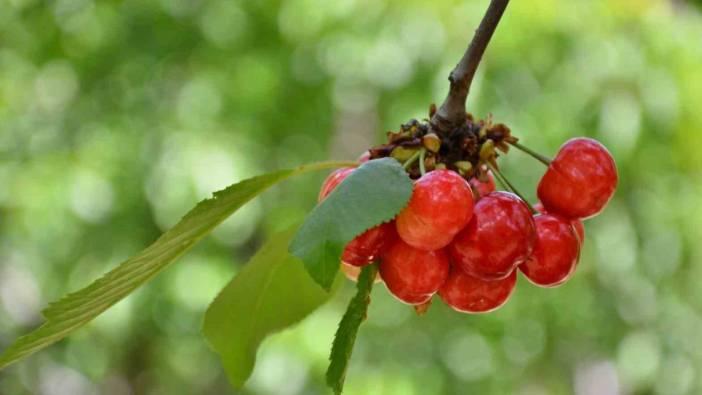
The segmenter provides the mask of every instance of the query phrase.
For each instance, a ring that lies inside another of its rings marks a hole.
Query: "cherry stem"
[[[419,167],[421,176],[423,176],[426,174],[425,163],[424,164],[425,160],[426,150],[427,149],[423,148],[420,150],[419,161]]]
[[[411,156],[404,162],[403,167],[404,169],[408,169],[420,156],[422,152],[422,150],[420,150],[416,152]]]
[[[547,157],[536,152],[516,142],[509,142],[509,144],[522,151],[526,153],[536,159],[542,163],[547,166],[549,166],[552,160]]]
[[[487,163],[488,167],[498,179],[503,186],[505,188],[509,190],[523,200],[524,202],[529,208],[533,214],[538,214],[538,211],[534,209],[534,208],[528,201],[509,181],[497,168],[488,162]]]
[[[491,0],[489,5],[466,51],[449,76],[450,86],[448,95],[440,107],[431,118],[432,127],[440,133],[448,133],[456,126],[465,122],[466,116],[465,104],[475,74],[484,52],[510,0]]]
[[[298,171],[304,171],[302,172],[330,169],[346,167],[357,167],[361,164],[355,161],[326,161],[324,162],[318,162],[302,165],[297,166],[295,169]]]

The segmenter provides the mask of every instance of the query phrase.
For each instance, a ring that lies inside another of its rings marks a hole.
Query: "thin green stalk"
[[[421,176],[425,175],[426,174],[425,163],[424,164],[425,160],[426,150],[427,149],[423,148],[420,150],[419,161],[419,167]]]
[[[325,161],[321,162],[317,162],[298,166],[298,169],[304,171],[311,171],[329,169],[345,167],[355,167],[359,166],[359,163],[355,161]]]
[[[404,162],[403,167],[404,169],[408,169],[420,156],[421,154],[421,150],[416,152],[411,156]]]
[[[509,144],[522,151],[526,153],[536,159],[542,163],[547,166],[549,166],[552,160],[551,159],[532,150],[516,142],[509,142]]]
[[[534,209],[534,208],[528,201],[509,181],[497,168],[488,162],[487,161],[487,166],[493,173],[498,180],[502,185],[502,186],[518,196],[521,200],[522,199],[529,208],[533,214],[538,214],[538,211]]]

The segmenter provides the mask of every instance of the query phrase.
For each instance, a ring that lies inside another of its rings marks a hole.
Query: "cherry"
[[[420,304],[429,300],[445,281],[449,271],[449,261],[448,256],[444,250],[426,251],[415,248],[401,240],[396,240],[383,255],[379,268],[380,275],[390,292],[398,299],[409,304]]]
[[[531,253],[536,236],[535,225],[530,211],[527,205],[515,195],[507,192],[497,191],[489,194],[480,199],[475,206],[474,215],[467,227],[457,235],[450,247],[451,254],[456,264],[467,273],[486,281],[503,279],[509,276],[516,267],[527,259]]]
[[[585,231],[584,227],[583,222],[577,219],[571,220],[571,222],[579,238],[581,245],[584,243],[585,237]],[[537,202],[533,207],[537,211],[542,214],[546,214],[546,211],[541,202]]]
[[[423,294],[414,294],[409,292],[401,291],[403,290],[397,291],[392,291],[391,289],[391,294],[396,298],[401,301],[407,304],[417,306],[422,305],[430,301],[434,294],[435,293]]]
[[[364,266],[374,261],[382,251],[395,237],[395,227],[394,222],[390,222],[381,224],[370,229],[355,238],[345,246],[342,256],[342,261],[350,265],[359,266]],[[319,197],[319,201],[324,200],[334,188],[336,188],[355,168],[340,168],[331,173],[325,180],[320,191]]]
[[[396,232],[394,222],[389,222],[373,227],[355,238],[345,246],[342,256],[342,261],[350,265],[362,267],[374,261],[382,251],[383,248],[388,246],[395,237]]]
[[[544,287],[554,287],[562,284],[569,279],[576,267],[579,258],[580,248],[580,241],[570,220],[554,214],[542,214],[535,217],[535,221],[537,232],[537,238],[532,256],[523,264],[518,267],[530,281],[536,285]]]
[[[328,175],[324,181],[320,190],[318,197],[318,202],[320,202],[326,198],[345,178],[356,169],[352,167],[345,167],[337,169]]]
[[[568,218],[589,218],[601,212],[613,195],[618,182],[617,170],[613,157],[603,145],[595,140],[587,138],[575,138],[566,142],[560,149],[556,157],[551,163],[539,184],[537,193],[547,212],[556,213]]]
[[[470,178],[469,182],[478,199],[496,190],[494,178],[491,171],[487,171],[488,182],[483,182],[475,178]]]
[[[396,226],[399,237],[408,244],[416,248],[427,251],[440,249],[448,245],[456,234],[467,225],[473,214],[473,196],[469,183],[457,173],[449,170],[435,170],[426,174],[415,182],[413,194],[408,205],[396,218]]]
[[[359,276],[361,271],[360,267],[347,264],[342,261],[340,264],[340,268],[347,278],[352,281],[357,282]],[[377,283],[382,281],[378,272],[377,272],[373,283]]]
[[[359,163],[363,163],[367,162],[371,159],[371,155],[370,151],[366,150],[359,156],[357,160]]]
[[[486,281],[466,273],[458,267],[452,266],[448,279],[440,289],[439,294],[443,301],[455,310],[466,313],[485,313],[495,310],[505,304],[511,295],[516,284],[516,271],[512,271],[510,275],[503,279],[494,281]]]

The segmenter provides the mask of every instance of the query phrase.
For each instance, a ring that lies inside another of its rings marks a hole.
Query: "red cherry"
[[[366,150],[358,157],[357,161],[360,163],[364,163],[369,161],[371,157],[371,155],[370,151]]]
[[[478,199],[496,190],[494,178],[491,171],[487,171],[488,182],[483,182],[475,178],[470,178],[469,182],[475,192],[476,192]]]
[[[342,261],[353,266],[364,266],[374,261],[382,251],[386,247],[392,242],[396,233],[394,222],[390,222],[379,225],[368,230],[355,238],[347,244],[342,255]]]
[[[458,234],[451,245],[450,250],[456,265],[473,276],[487,281],[503,279],[509,276],[515,268],[526,260],[531,253],[536,236],[535,225],[530,211],[527,205],[515,195],[507,192],[497,191],[489,194],[480,199],[475,206],[473,218],[465,229]]]
[[[453,266],[448,279],[440,289],[439,294],[443,301],[455,310],[466,313],[484,313],[493,311],[505,304],[512,293],[516,283],[516,271],[514,271],[507,277],[503,279],[494,281],[486,281],[472,276],[466,273],[458,267]]]
[[[572,220],[571,223],[577,234],[581,245],[581,247],[585,240],[585,230],[582,221],[578,220]]]
[[[382,251],[395,237],[395,227],[394,222],[379,225],[368,230],[355,238],[345,246],[342,256],[342,260],[348,264],[356,266],[364,266],[374,261]],[[330,174],[325,180],[320,191],[319,197],[319,201],[323,200],[350,174],[356,169],[352,168],[340,168]]]
[[[532,256],[523,264],[519,268],[530,281],[536,285],[544,287],[554,287],[562,284],[569,279],[576,267],[579,258],[580,248],[580,241],[570,221],[557,215],[549,214],[543,214],[535,216],[535,222],[538,235]]]
[[[449,267],[448,256],[444,250],[426,251],[417,249],[405,243],[401,240],[396,240],[383,255],[379,269],[381,277],[392,294],[403,302],[410,304],[418,304],[426,302],[440,287],[445,281],[448,275]]]
[[[423,294],[415,294],[403,291],[391,291],[392,295],[399,300],[404,303],[415,306],[424,304],[431,300],[434,294],[435,293]]]
[[[595,140],[587,138],[576,138],[568,141],[564,144],[544,175],[539,184],[537,193],[540,200],[549,213],[557,213],[568,218],[589,218],[601,212],[614,194],[618,180],[617,170],[613,157],[603,145]]]
[[[340,168],[330,173],[324,181],[320,190],[318,197],[318,202],[320,202],[326,198],[345,178],[356,169],[352,167],[346,167],[344,168]]]
[[[438,250],[448,245],[456,234],[466,226],[473,214],[473,196],[468,182],[457,173],[449,170],[436,170],[426,174],[415,182],[413,194],[407,207],[396,217],[396,228],[401,239],[413,247],[427,251]]]
[[[585,231],[584,226],[582,221],[578,219],[573,219],[571,223],[577,234],[579,238],[581,245],[581,247],[585,240]],[[537,202],[533,207],[537,211],[542,214],[546,214],[546,211],[541,202]]]

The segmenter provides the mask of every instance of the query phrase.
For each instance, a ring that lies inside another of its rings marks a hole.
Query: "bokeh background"
[[[487,0],[291,0],[287,1],[203,0],[0,0],[0,349],[40,322],[39,309],[68,291],[78,289],[151,242],[199,200],[228,184],[266,171],[329,158],[352,159],[407,119],[425,117],[429,103],[441,101],[447,89],[446,76],[462,53],[487,4]],[[437,302],[423,318],[394,300],[381,285],[375,288],[368,321],[362,327],[347,382],[347,394],[652,394],[702,394],[702,153],[702,20],[698,2],[662,0],[514,0],[508,9],[482,64],[469,99],[469,111],[507,123],[526,145],[551,156],[571,136],[591,136],[605,143],[617,159],[622,183],[604,214],[586,223],[587,237],[578,273],[568,284],[553,290],[536,289],[521,278],[510,302],[498,312],[482,316],[461,316]],[[333,301],[299,325],[264,342],[253,377],[243,391],[230,390],[215,354],[209,350],[199,332],[206,305],[269,235],[299,220],[313,207],[322,173],[286,182],[247,206],[162,275],[73,336],[1,372],[0,394],[326,394],[323,380],[331,337],[353,288],[349,282]],[[505,173],[532,199],[543,166],[516,151],[502,160]]]

